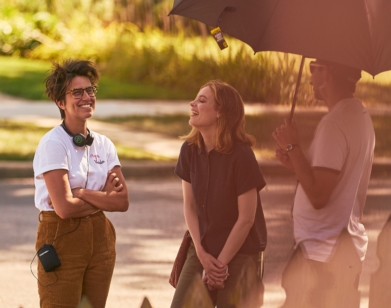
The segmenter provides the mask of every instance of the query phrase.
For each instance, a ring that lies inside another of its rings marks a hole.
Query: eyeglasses
[[[66,94],[71,93],[72,97],[76,99],[79,99],[83,97],[84,93],[84,91],[86,92],[88,96],[93,97],[94,97],[97,92],[97,87],[95,86],[88,86],[90,87],[82,88],[75,88],[67,91]]]
[[[320,69],[318,70],[323,71],[325,68],[329,68],[325,65],[324,65],[314,62],[316,61],[311,61],[310,64],[310,71],[312,75],[315,70],[316,69]]]

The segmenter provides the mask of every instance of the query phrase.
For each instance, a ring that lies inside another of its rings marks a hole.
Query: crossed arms
[[[109,171],[105,185],[102,191],[98,191],[81,188],[77,188],[71,189],[68,179],[68,171],[61,169],[54,170],[44,173],[44,178],[50,197],[50,202],[55,211],[62,219],[82,217],[87,216],[95,212],[100,210],[113,212],[114,211],[122,212],[127,211],[129,204],[128,192],[125,180],[119,166],[115,166],[112,170]]]

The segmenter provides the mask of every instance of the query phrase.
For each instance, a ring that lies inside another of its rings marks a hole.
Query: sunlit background
[[[195,96],[200,86],[210,79],[221,79],[233,85],[241,94],[249,110],[246,120],[247,131],[256,137],[257,144],[254,151],[259,160],[273,161],[275,145],[270,133],[282,122],[291,104],[301,57],[296,55],[271,52],[254,53],[249,46],[229,36],[225,36],[229,47],[221,51],[206,25],[178,16],[167,16],[174,0],[0,0],[0,103],[17,104],[19,100],[45,108],[57,108],[44,97],[43,81],[53,61],[60,61],[67,58],[89,59],[96,63],[101,75],[97,96],[98,102],[112,100],[147,102],[158,100],[178,110],[169,114],[127,115],[99,117],[92,127],[107,134],[116,144],[121,161],[175,163],[175,155],[165,155],[163,150],[141,147],[131,139],[147,140],[158,135],[162,142],[175,142],[171,149],[179,145],[177,137],[189,132],[188,117],[181,107]],[[168,284],[168,277],[184,228],[180,183],[172,179],[160,181],[129,181],[131,200],[135,205],[124,217],[113,213],[112,218],[117,228],[119,258],[109,299],[109,307],[139,307],[143,296],[149,296],[154,307],[167,307],[174,291]],[[37,212],[33,205],[34,188],[31,180],[18,180],[0,186],[2,215],[0,222],[0,234],[10,234],[11,242],[2,240],[0,244],[0,287],[0,307],[12,302],[13,307],[36,307],[37,299],[36,282],[29,272],[29,264],[33,255]],[[284,301],[284,293],[280,286],[280,275],[293,245],[290,207],[295,188],[295,179],[287,177],[268,179],[268,185],[262,196],[269,233],[269,244],[267,252],[265,307],[276,307]],[[357,87],[357,96],[373,111],[372,118],[376,134],[375,158],[388,160],[391,156],[391,71],[373,77],[365,72]],[[54,119],[22,117],[17,121],[0,115],[0,162],[10,163],[16,161],[31,163],[39,140],[59,119],[59,113]],[[379,266],[376,256],[376,240],[390,212],[390,180],[386,172],[372,180],[364,219],[370,240],[367,260],[363,271],[361,308],[368,306],[370,276]],[[320,104],[314,100],[309,80],[309,71],[305,65],[298,100],[297,120],[304,146],[308,146],[317,123],[325,111],[312,108]],[[110,131],[110,125],[120,125],[123,134],[119,136],[116,130]],[[303,107],[311,107],[307,113]],[[14,294],[15,285],[20,287]]]

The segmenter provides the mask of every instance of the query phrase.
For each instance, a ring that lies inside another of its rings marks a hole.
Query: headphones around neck
[[[75,134],[75,135],[70,132],[65,125],[64,120],[61,124],[61,125],[67,134],[72,137],[73,142],[76,146],[81,147],[87,146],[91,146],[94,140],[94,136],[90,133],[89,129],[87,127],[87,137],[86,137],[81,133]]]

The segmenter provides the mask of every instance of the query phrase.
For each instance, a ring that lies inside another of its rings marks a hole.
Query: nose
[[[195,101],[192,101],[188,104],[192,107],[195,106]]]

